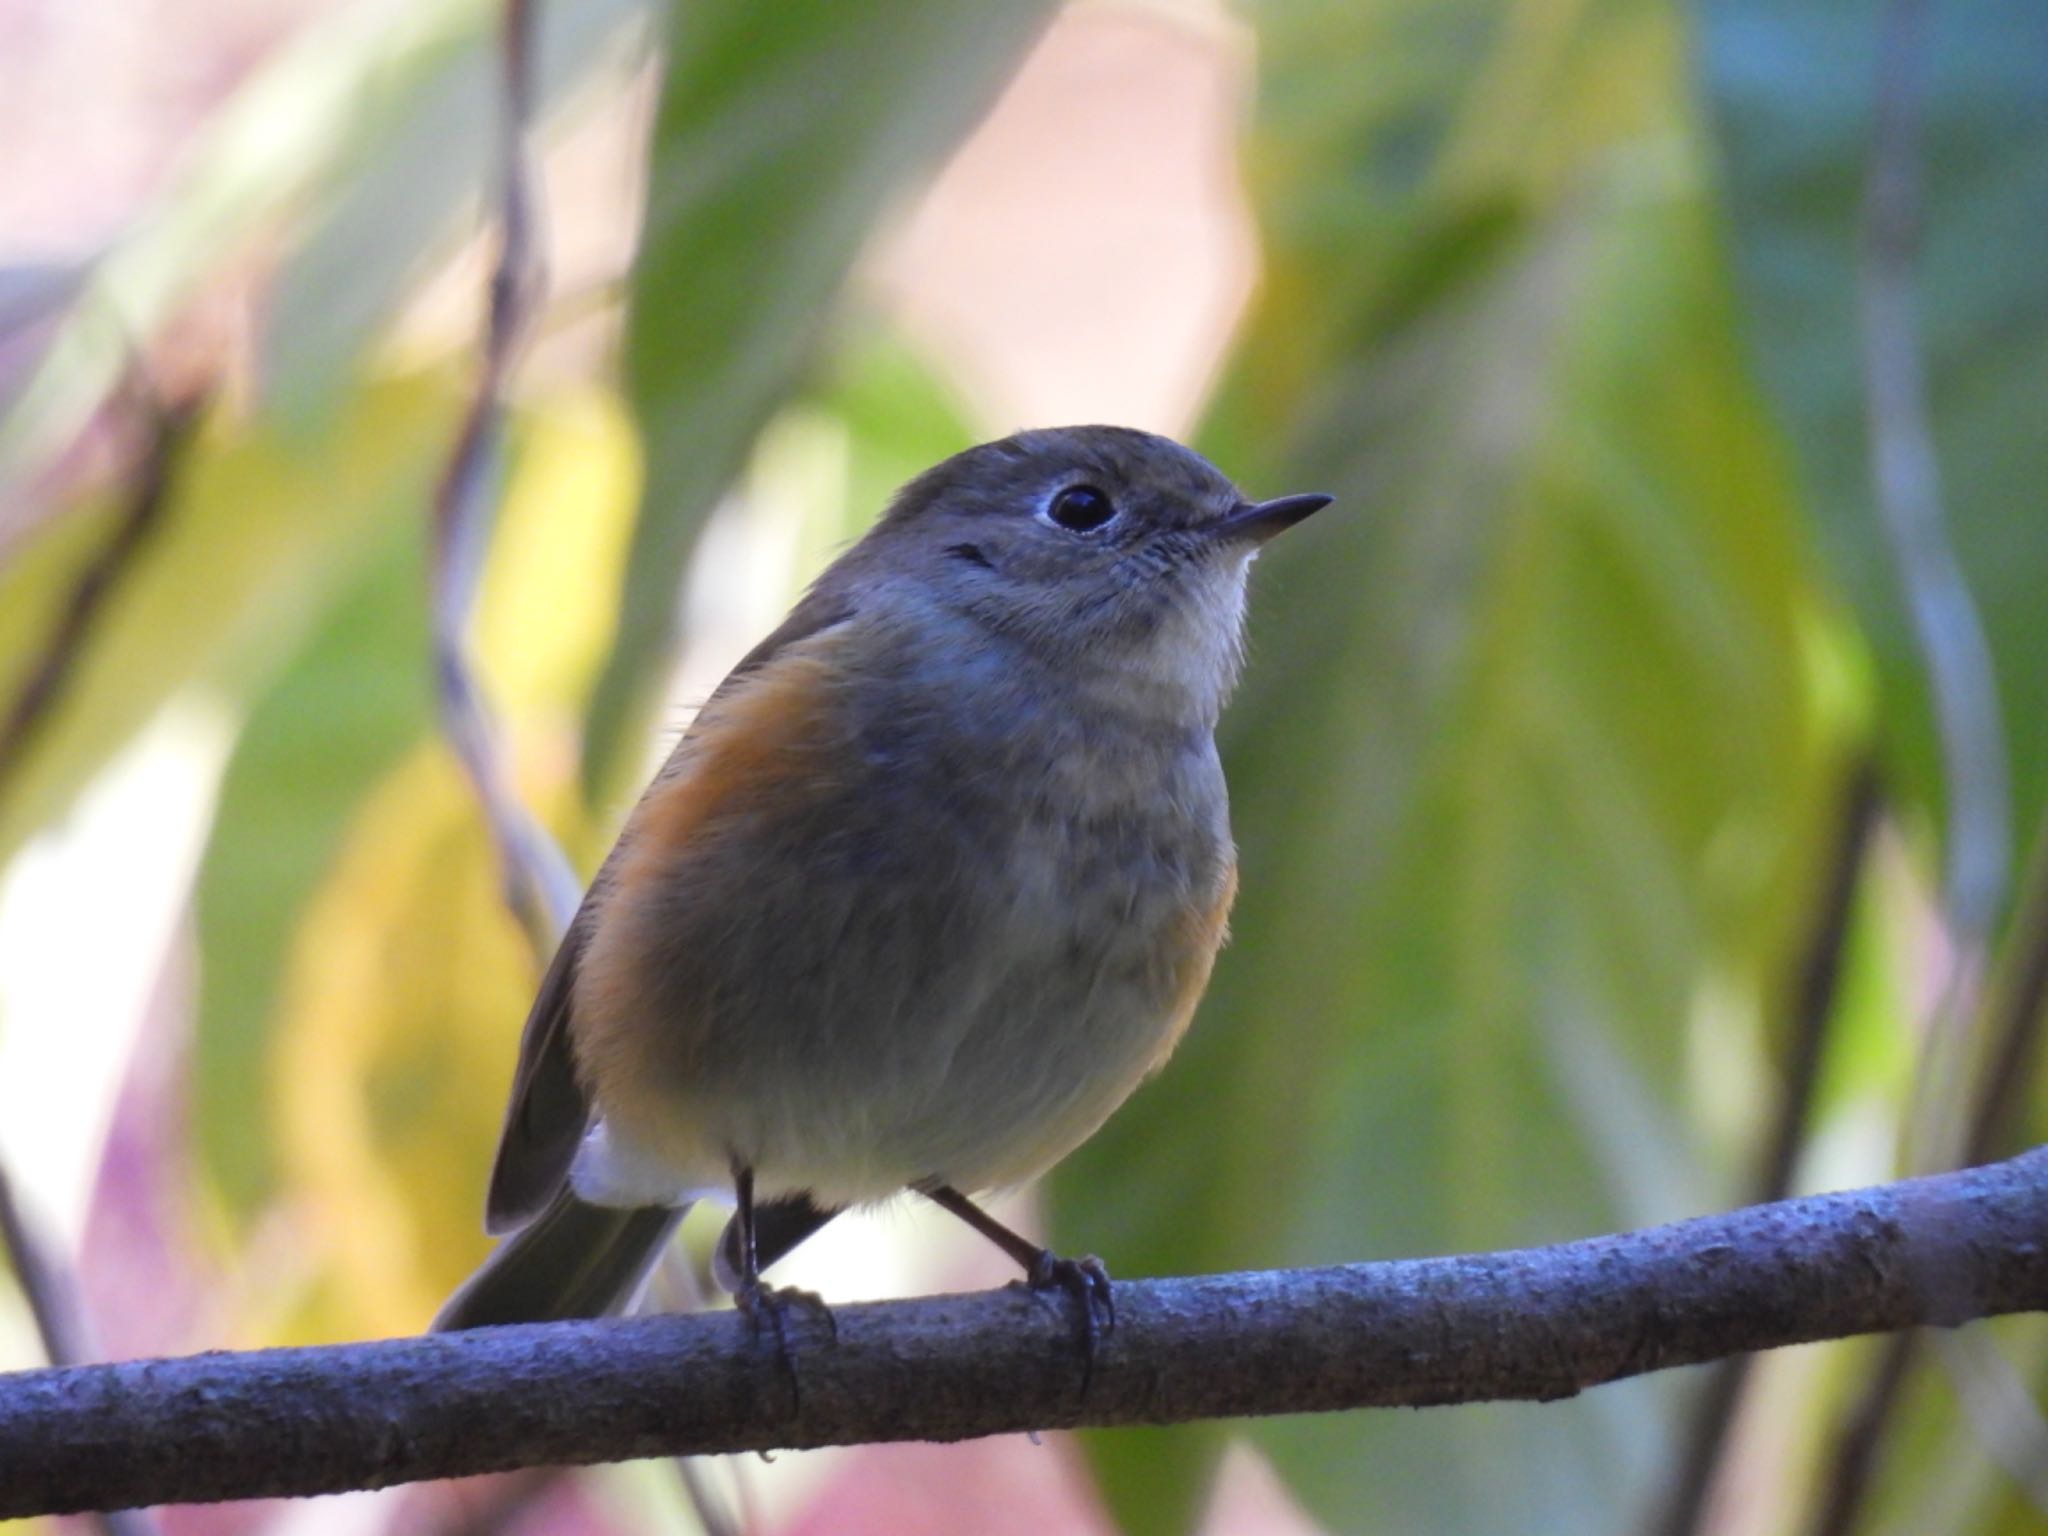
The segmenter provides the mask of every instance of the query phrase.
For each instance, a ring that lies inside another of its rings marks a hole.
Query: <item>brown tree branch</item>
[[[1751,1350],[2048,1307],[2048,1147],[2000,1164],[1536,1250],[1119,1285],[1117,1328],[1102,1344],[1085,1397],[1071,1318],[1063,1303],[1013,1290],[839,1307],[836,1339],[797,1312],[790,1329],[800,1396],[767,1340],[733,1312],[527,1326],[361,1344],[23,1372],[0,1378],[0,1517],[95,1507],[308,1494],[545,1464],[916,1439],[953,1440],[1021,1430],[1503,1399],[1553,1400],[1608,1381]]]

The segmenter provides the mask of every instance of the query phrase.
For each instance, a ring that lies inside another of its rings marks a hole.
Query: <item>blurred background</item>
[[[496,379],[481,352],[505,200],[503,10],[468,0],[0,0],[0,1144],[14,1282],[0,1274],[0,1366],[416,1332],[486,1248],[478,1213],[516,1039],[564,881],[519,847],[525,806],[584,876],[690,709],[904,478],[967,443],[1026,425],[1110,419],[1189,437],[1254,495],[1325,488],[1343,501],[1255,572],[1250,666],[1224,732],[1244,871],[1233,944],[1176,1063],[1011,1216],[1131,1277],[1542,1244],[2012,1151],[2038,1134],[2048,773],[2048,12],[2019,0],[1365,0],[793,3],[538,0],[530,75],[533,264]],[[159,1511],[164,1532],[2012,1532],[2048,1530],[2043,1329],[2025,1318],[1971,1330],[1968,1348],[1870,1339],[1597,1390],[1578,1401],[1108,1433],[494,1479],[312,1501]],[[1007,1280],[999,1254],[907,1207],[836,1224],[777,1276],[841,1299]],[[467,654],[483,714],[436,694],[436,642]],[[504,411],[456,458],[484,384]]]

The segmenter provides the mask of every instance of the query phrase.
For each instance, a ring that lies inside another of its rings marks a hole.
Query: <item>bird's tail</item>
[[[566,1187],[536,1218],[506,1239],[440,1310],[430,1328],[445,1332],[492,1325],[607,1316],[624,1311],[634,1301],[688,1207],[609,1208],[588,1204]]]

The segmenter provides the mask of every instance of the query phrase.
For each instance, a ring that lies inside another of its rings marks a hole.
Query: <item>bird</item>
[[[1086,1340],[1114,1324],[1113,1291],[1100,1259],[1064,1259],[990,1217],[976,1197],[1025,1185],[1083,1143],[1170,1056],[1192,1019],[1223,941],[1239,877],[1214,729],[1241,672],[1248,568],[1263,545],[1334,499],[1319,492],[1251,502],[1209,461],[1175,440],[1124,426],[1031,429],[965,450],[914,478],[711,694],[631,811],[554,955],[526,1020],[486,1204],[486,1229],[504,1240],[435,1317],[435,1330],[617,1314],[632,1306],[690,1203],[707,1198],[734,1208],[713,1258],[718,1279],[750,1313],[784,1302],[761,1272],[840,1213],[914,1191],[968,1222],[1015,1258],[1031,1286],[1077,1297]]]

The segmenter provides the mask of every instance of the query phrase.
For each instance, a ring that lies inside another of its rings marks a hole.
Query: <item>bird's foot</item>
[[[1090,1254],[1077,1259],[1064,1258],[1042,1248],[1029,1266],[1026,1283],[1033,1292],[1064,1291],[1078,1306],[1077,1339],[1083,1354],[1082,1396],[1087,1393],[1102,1340],[1115,1329],[1114,1295],[1108,1270],[1100,1259]]]
[[[773,1345],[792,1392],[793,1414],[801,1411],[801,1386],[790,1338],[789,1314],[799,1310],[821,1321],[834,1343],[838,1340],[836,1318],[827,1303],[815,1292],[793,1288],[770,1287],[756,1279],[734,1292],[735,1307],[748,1318],[758,1343],[765,1335],[772,1335]]]

